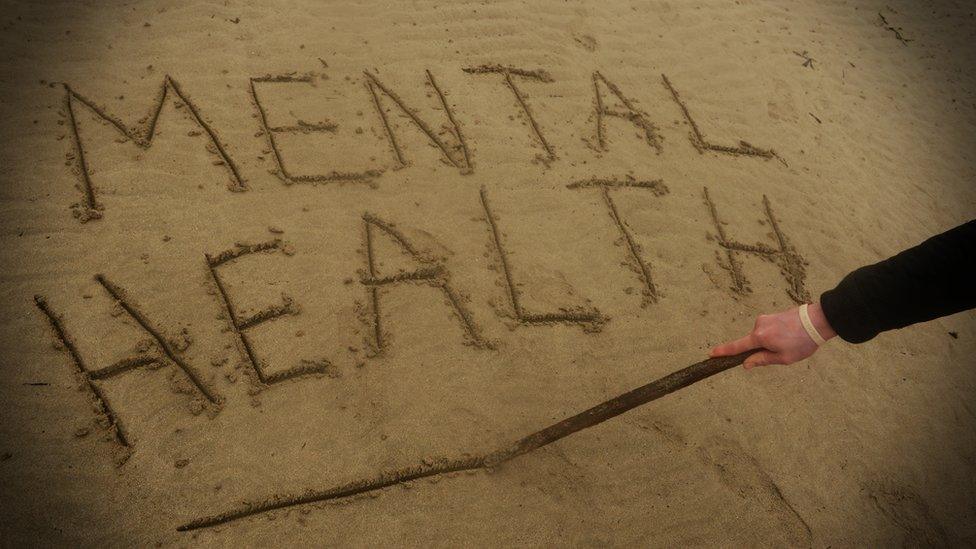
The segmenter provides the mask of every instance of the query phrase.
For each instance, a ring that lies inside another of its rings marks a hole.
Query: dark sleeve
[[[870,340],[880,332],[903,327],[976,307],[976,218],[878,263],[860,268],[850,273],[833,289],[821,294],[821,306],[830,325],[846,342],[859,343]]]

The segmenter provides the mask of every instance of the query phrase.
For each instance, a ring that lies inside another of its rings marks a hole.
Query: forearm
[[[826,320],[833,330],[845,340],[854,343],[867,341],[883,331],[902,327],[976,307],[976,258],[976,221],[971,221],[878,263],[860,268],[847,275],[837,287],[821,295],[820,305]]]

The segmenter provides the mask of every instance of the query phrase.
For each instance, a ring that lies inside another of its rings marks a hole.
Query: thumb
[[[767,350],[763,350],[751,355],[744,361],[743,366],[747,369],[757,366],[763,366],[771,364],[777,364],[782,363],[782,361],[778,354]]]

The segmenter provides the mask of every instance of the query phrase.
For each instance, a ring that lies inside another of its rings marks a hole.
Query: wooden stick
[[[704,360],[621,395],[520,439],[510,446],[487,455],[468,457],[457,460],[440,460],[418,466],[385,473],[375,478],[361,480],[324,490],[312,490],[296,495],[274,496],[264,501],[245,504],[239,508],[193,520],[177,527],[178,532],[214,526],[262,513],[295,506],[351,497],[420,479],[454,472],[487,469],[542,447],[579,431],[611,419],[625,412],[738,365],[757,350],[752,350],[738,355]]]

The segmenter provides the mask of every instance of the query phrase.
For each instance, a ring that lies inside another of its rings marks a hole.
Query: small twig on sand
[[[909,41],[910,42],[914,40],[907,38],[901,33],[902,27],[894,27],[888,23],[887,19],[885,18],[883,14],[879,12],[878,15],[880,19],[882,26],[886,29],[894,33],[895,37],[905,45],[907,46]]]
[[[807,49],[801,52],[793,51],[794,54],[804,59],[802,66],[807,67],[814,69],[814,63],[815,59],[809,56]]]

